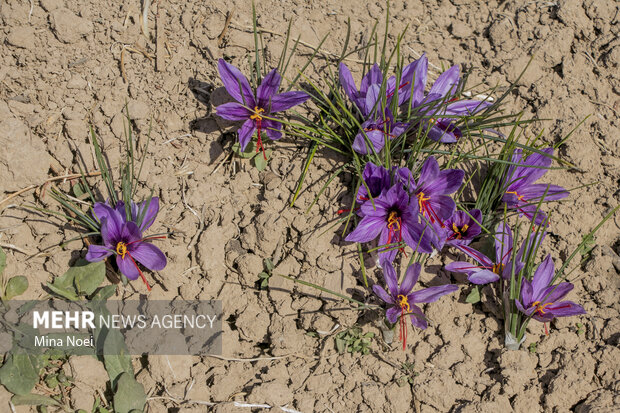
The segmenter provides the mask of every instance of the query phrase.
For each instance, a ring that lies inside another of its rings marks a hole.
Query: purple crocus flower
[[[390,110],[386,108],[382,117],[375,116],[361,124],[363,130],[358,133],[352,145],[353,150],[362,155],[373,153],[368,146],[367,139],[371,143],[376,153],[382,150],[387,139],[392,139],[396,138],[406,131],[408,125],[401,122],[395,122],[394,118]]]
[[[571,301],[559,301],[563,298],[574,288],[573,284],[568,282],[563,282],[556,285],[551,284],[555,273],[554,262],[549,254],[536,270],[531,281],[523,278],[521,290],[521,300],[515,300],[516,307],[524,314],[544,323],[549,322],[556,317],[562,317],[576,315],[585,314],[584,308]]]
[[[463,134],[454,123],[454,119],[462,116],[474,114],[486,108],[492,104],[486,101],[468,100],[459,100],[459,97],[453,97],[460,81],[460,70],[457,64],[441,74],[433,84],[428,94],[424,96],[427,79],[428,59],[424,53],[415,63],[415,67],[411,67],[415,81],[414,87],[410,102],[412,108],[419,108],[421,116],[430,117],[425,123],[428,133],[428,137],[436,141],[447,143],[456,142]],[[446,108],[440,108],[442,103],[447,103]]]
[[[502,201],[506,203],[507,207],[518,210],[520,216],[525,215],[531,222],[536,214],[535,225],[539,225],[546,221],[547,217],[541,210],[537,212],[538,204],[544,196],[545,201],[559,200],[565,198],[570,193],[562,187],[556,185],[544,184],[536,184],[535,182],[544,175],[551,164],[551,158],[542,154],[534,153],[523,159],[522,153],[521,149],[515,149],[512,158],[512,162],[517,165],[511,165],[507,170],[504,193]],[[553,154],[553,148],[546,148],[541,151],[549,156]]]
[[[371,162],[367,162],[362,173],[362,178],[366,185],[361,184],[357,192],[356,202],[361,205],[371,197],[374,199],[390,188],[391,184],[391,178],[388,170],[382,166],[378,166]],[[370,190],[370,195],[368,191],[368,190]]]
[[[257,132],[257,152],[262,149],[265,160],[266,156],[263,145],[261,132],[264,130],[268,137],[273,140],[279,140],[282,136],[281,130],[282,125],[279,121],[265,118],[273,113],[282,112],[306,101],[310,96],[304,92],[296,91],[277,93],[281,82],[281,77],[275,68],[264,77],[257,89],[255,95],[246,77],[234,66],[221,59],[218,63],[218,69],[224,86],[228,92],[237,102],[226,103],[216,107],[216,114],[225,119],[235,121],[245,121],[238,132],[241,151],[245,149],[254,133]]]
[[[449,264],[445,267],[448,271],[464,273],[467,274],[468,280],[475,284],[485,284],[499,280],[500,275],[504,278],[509,278],[512,270],[512,265],[511,261],[513,246],[513,238],[512,233],[509,227],[503,223],[499,223],[496,229],[495,240],[495,246],[496,256],[494,261],[482,253],[464,244],[453,245],[481,265],[472,265],[471,263],[458,261]],[[517,259],[515,263],[515,272],[519,272],[524,265]]]
[[[98,262],[112,255],[116,255],[116,262],[119,269],[128,279],[135,280],[140,276],[150,291],[150,287],[138,265],[140,263],[150,270],[157,271],[162,270],[167,264],[166,258],[161,250],[147,241],[166,237],[159,236],[143,238],[140,228],[134,221],[127,220],[123,204],[113,208],[104,203],[96,203],[93,209],[95,216],[101,224],[101,236],[103,240],[103,245],[89,245],[85,259],[91,262]],[[143,220],[142,228],[147,228],[151,225],[158,210],[158,202],[151,201],[148,208],[144,213],[144,217],[153,217],[150,221]],[[136,206],[136,212],[140,212],[140,206]],[[140,205],[145,208],[145,203]]]
[[[442,228],[444,226],[443,222],[452,216],[456,207],[454,200],[448,195],[453,193],[461,186],[464,176],[464,171],[457,169],[448,169],[440,171],[439,166],[436,160],[433,156],[429,156],[423,165],[414,192],[418,200],[419,210],[422,215],[432,223],[439,223]]]
[[[434,302],[442,296],[458,290],[458,286],[452,284],[440,286],[431,287],[412,292],[413,289],[418,280],[421,269],[420,263],[415,263],[407,268],[405,276],[399,287],[398,282],[398,277],[394,268],[389,261],[383,259],[382,264],[384,279],[389,290],[387,291],[377,284],[373,285],[373,290],[378,297],[387,304],[386,317],[389,322],[393,324],[400,320],[400,339],[403,343],[403,350],[405,350],[407,333],[407,324],[405,320],[405,315],[410,315],[410,320],[412,325],[421,329],[426,329],[428,325],[426,319],[421,309],[415,303],[427,303]]]
[[[418,222],[418,211],[415,199],[409,196],[400,183],[397,183],[384,193],[374,199],[374,202],[365,202],[360,208],[362,218],[358,225],[344,240],[352,242],[370,242],[379,236],[379,245],[382,246],[403,241],[415,251],[426,253],[433,252],[430,243],[431,235],[425,231],[425,225]],[[397,250],[381,251],[390,262],[396,257]]]
[[[341,63],[339,72],[340,82],[345,92],[351,101],[358,107],[364,118],[368,118],[378,105],[380,92],[384,79],[384,77],[378,64],[374,64],[362,79],[359,91],[357,88],[351,72],[345,64]],[[402,105],[409,98],[411,87],[410,85],[415,72],[416,61],[403,69],[399,87],[398,102],[398,106]],[[387,80],[385,85],[386,101],[388,107],[396,91],[396,78],[393,76]]]
[[[438,250],[441,250],[445,244],[453,246],[465,245],[469,245],[475,237],[481,233],[481,228],[479,224],[482,220],[482,215],[481,211],[477,209],[473,209],[467,213],[464,211],[455,211],[452,216],[443,222],[443,227],[436,223],[433,226],[437,235],[436,245]]]

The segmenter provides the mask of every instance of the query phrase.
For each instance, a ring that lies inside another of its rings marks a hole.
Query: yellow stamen
[[[121,256],[122,259],[124,259],[124,257],[127,252],[127,245],[123,242],[118,242],[117,246],[116,247],[116,253]]]
[[[388,228],[389,228],[393,230],[395,229],[391,227],[396,224],[396,231],[400,231],[400,223],[398,215],[396,211],[392,211],[389,213],[388,220]]]
[[[250,116],[250,119],[255,120],[260,120],[264,119],[259,114],[264,112],[264,109],[257,106],[255,106],[254,111],[255,113]]]
[[[423,214],[424,215],[426,215],[426,211],[423,210],[423,202],[430,200],[430,197],[425,197],[425,193],[421,192],[416,196],[418,197],[419,209]]]
[[[403,295],[398,295],[397,298],[399,301],[399,306],[407,312],[411,311],[410,310],[410,306],[407,299],[407,296]]]
[[[501,275],[501,272],[503,272],[505,265],[500,263],[501,264],[497,264],[493,265],[492,270],[495,274],[500,275]]]
[[[532,307],[536,307],[535,313],[536,312],[537,312],[541,314],[545,314],[545,310],[544,312],[545,307],[546,307],[552,304],[553,303],[546,303],[541,305],[541,302],[539,301],[535,301],[537,302],[532,303]]]
[[[468,225],[467,224],[463,225],[461,229],[458,228],[454,222],[452,228],[454,233],[457,234],[456,237],[457,239],[461,239],[463,235],[467,230],[468,229]]]
[[[525,201],[524,196],[520,195],[515,191],[506,191],[506,194],[513,194],[518,197],[516,198],[520,201],[526,202],[526,199]]]

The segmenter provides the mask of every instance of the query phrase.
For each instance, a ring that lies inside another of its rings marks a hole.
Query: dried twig
[[[218,48],[221,48],[223,44],[224,39],[229,27],[232,17],[234,10],[233,8],[233,12],[229,11],[227,13],[226,18],[223,29],[218,37]]]

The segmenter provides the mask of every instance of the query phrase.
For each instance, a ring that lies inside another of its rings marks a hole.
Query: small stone
[[[7,37],[7,41],[10,45],[21,48],[28,49],[33,49],[35,46],[35,41],[34,28],[29,26],[23,26],[12,28]]]
[[[50,21],[53,32],[60,41],[64,43],[74,43],[78,41],[83,37],[93,31],[93,24],[88,20],[78,16],[68,9],[63,7],[53,10],[50,14]]]
[[[70,89],[85,89],[87,86],[87,81],[80,76],[78,75],[73,75],[71,79],[67,82],[67,88]]]
[[[147,119],[150,111],[149,105],[145,102],[140,100],[133,100],[128,103],[128,109],[129,115],[132,120],[140,120]]]

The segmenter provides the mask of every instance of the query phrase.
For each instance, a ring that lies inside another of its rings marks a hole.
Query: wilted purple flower
[[[549,201],[562,199],[569,195],[569,192],[562,187],[556,185],[544,184],[535,184],[536,181],[544,175],[551,164],[551,158],[539,153],[534,153],[523,159],[522,153],[521,149],[515,149],[512,158],[512,162],[518,165],[512,165],[508,168],[506,176],[504,193],[502,201],[506,203],[507,207],[517,209],[521,215],[525,215],[531,221],[536,214],[535,222],[536,226],[542,224],[548,217],[541,211],[536,212],[539,203],[543,197],[545,201]],[[541,151],[549,156],[553,154],[553,148],[546,148]]]
[[[357,227],[346,237],[345,241],[356,242],[370,242],[379,236],[379,245],[382,246],[403,241],[415,251],[426,253],[432,252],[429,233],[425,232],[425,225],[418,222],[418,211],[416,201],[409,196],[400,183],[397,183],[384,193],[374,199],[374,202],[365,202],[360,209],[362,218]],[[394,260],[397,250],[382,251],[390,262]]]
[[[522,282],[521,293],[521,300],[515,300],[516,307],[524,314],[544,323],[551,321],[554,317],[562,317],[576,315],[585,314],[584,308],[571,301],[559,301],[563,298],[573,289],[574,285],[568,282],[563,282],[556,285],[551,285],[555,272],[553,260],[549,254],[536,270],[531,281],[524,278]]]
[[[363,130],[357,134],[353,143],[352,147],[357,153],[365,155],[373,152],[368,146],[367,139],[372,144],[375,153],[381,151],[385,145],[386,140],[396,138],[406,131],[408,125],[400,122],[395,122],[394,118],[390,110],[386,108],[381,118],[375,114],[371,115],[371,119],[364,122],[361,126]]]
[[[373,285],[373,290],[378,297],[387,304],[386,317],[389,322],[393,324],[400,320],[400,338],[403,343],[403,351],[406,346],[407,327],[405,319],[405,315],[410,315],[410,320],[413,325],[421,329],[426,329],[428,325],[425,317],[421,309],[414,304],[419,303],[427,303],[434,302],[442,296],[458,290],[458,286],[454,285],[447,285],[431,287],[412,292],[413,289],[418,280],[421,269],[420,263],[415,263],[407,268],[405,276],[400,286],[398,284],[398,277],[394,268],[389,261],[383,259],[382,264],[384,279],[388,288],[388,292],[383,288],[377,284]]]
[[[461,186],[464,176],[464,171],[457,169],[448,169],[440,171],[438,163],[433,156],[429,156],[423,165],[414,192],[418,200],[419,209],[420,213],[432,223],[438,223],[443,227],[444,220],[450,218],[455,211],[456,205],[454,201],[448,194],[452,194]]]
[[[362,178],[366,185],[362,183],[358,189],[356,199],[357,203],[361,205],[371,197],[374,199],[390,188],[391,184],[391,178],[388,170],[382,166],[378,166],[371,162],[367,162],[362,173]],[[370,189],[370,195],[368,192]]]
[[[138,265],[138,261],[147,268],[154,271],[162,270],[166,265],[166,258],[161,250],[147,241],[166,237],[159,236],[143,238],[140,228],[136,223],[126,218],[124,206],[120,202],[115,209],[104,203],[96,203],[93,209],[94,214],[101,224],[101,235],[104,245],[89,245],[86,260],[93,262],[98,262],[114,254],[116,255],[116,262],[119,269],[128,279],[135,280],[140,276],[150,291],[150,287]],[[143,219],[142,228],[148,228],[154,220],[158,209],[158,198],[153,198],[146,210],[140,208],[147,208],[144,203],[139,206],[132,205],[132,217],[135,210],[136,216],[141,213],[149,219]]]
[[[495,240],[495,247],[496,255],[495,262],[482,253],[464,244],[453,245],[480,264],[477,266],[467,262],[454,262],[449,264],[445,267],[448,271],[464,273],[467,274],[468,280],[475,284],[485,284],[499,280],[500,275],[504,278],[509,278],[512,270],[512,265],[511,261],[513,246],[513,238],[512,233],[509,227],[503,223],[499,223],[496,229]],[[518,259],[515,263],[515,272],[519,272],[523,265]]]
[[[455,142],[462,136],[462,131],[454,124],[454,119],[462,116],[474,114],[490,106],[490,102],[473,100],[461,100],[457,97],[453,97],[460,81],[460,70],[457,64],[441,74],[437,79],[426,96],[424,95],[427,79],[428,60],[425,54],[415,62],[415,67],[410,64],[415,83],[410,103],[413,108],[420,108],[420,115],[431,117],[425,124],[428,130],[428,137],[436,141],[448,143]],[[439,105],[447,102],[447,106],[443,109]]]
[[[226,103],[216,107],[216,114],[225,119],[235,121],[245,121],[238,132],[241,151],[245,149],[255,131],[257,131],[257,152],[262,149],[265,160],[266,156],[263,145],[261,132],[264,130],[268,137],[273,140],[279,140],[282,135],[281,131],[282,125],[279,121],[271,119],[265,119],[266,116],[289,109],[306,101],[310,96],[304,92],[298,91],[293,91],[277,94],[282,79],[275,68],[267,74],[258,87],[255,95],[246,77],[234,66],[221,59],[218,63],[218,69],[224,86],[228,92],[237,102]]]

